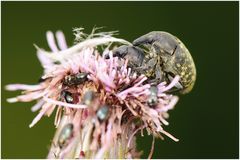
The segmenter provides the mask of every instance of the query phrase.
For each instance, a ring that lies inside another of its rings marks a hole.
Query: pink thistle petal
[[[101,81],[102,82],[107,86],[112,88],[116,88],[116,86],[112,80],[110,79],[109,78],[107,74],[105,73],[100,74],[99,72],[98,77]]]
[[[32,105],[31,111],[34,112],[41,108],[42,106],[45,102],[45,101],[41,99],[41,100],[37,102],[33,107]]]
[[[65,37],[62,31],[57,31],[56,34],[56,36],[59,48],[62,50],[68,49],[67,48],[67,44],[65,38]]]
[[[49,103],[54,104],[60,106],[62,106],[72,108],[78,109],[83,108],[87,108],[87,106],[85,105],[75,104],[71,104],[55,100],[44,96],[43,99],[45,101]]]
[[[176,138],[169,133],[163,130],[159,131],[164,134],[176,142],[180,141],[179,140],[179,139]]]
[[[49,87],[53,87],[59,82],[63,79],[64,75],[60,75],[58,76],[53,78],[49,85]]]
[[[169,125],[169,123],[161,116],[159,116],[159,118],[164,125]]]
[[[151,159],[153,154],[155,142],[155,137],[153,135],[152,145],[151,146],[151,150],[149,154],[148,159]]]
[[[109,52],[110,62],[109,71],[111,72],[113,68],[113,53],[111,52]]]
[[[42,109],[39,113],[33,120],[31,124],[28,126],[31,128],[38,122],[48,109],[48,108],[50,105],[49,104],[45,104],[45,107],[42,107]]]
[[[143,77],[138,83],[133,86],[138,86],[143,83],[143,82],[147,80],[147,77]]]
[[[5,86],[6,90],[12,91],[21,90],[26,90],[31,91],[43,89],[44,87],[40,85],[32,85],[18,84],[9,84],[11,85],[7,85]]]
[[[177,75],[177,77],[176,75],[169,85],[162,89],[163,88],[157,88],[161,91],[159,92],[164,92],[170,89],[175,86],[180,79],[180,76]]]
[[[109,123],[107,127],[107,131],[104,137],[106,138],[104,142],[104,146],[99,150],[95,157],[95,159],[99,159],[104,156],[102,155],[104,154],[107,149],[108,151],[108,149],[110,146],[112,139],[113,139],[111,135],[112,129],[112,123]]]
[[[18,101],[25,102],[29,102],[33,100],[37,99],[43,96],[45,93],[41,91],[37,91],[39,92],[32,92],[25,95],[21,95],[14,98],[9,98],[6,100],[10,103],[13,103]]]
[[[110,71],[110,79],[113,81],[114,80],[117,73],[117,72],[114,68],[111,73]]]
[[[45,116],[46,114],[49,118],[50,116],[53,112],[56,106],[57,105],[52,105],[52,107],[51,105],[47,111],[46,110]]]
[[[134,83],[140,82],[139,81],[145,77],[145,75],[141,74],[138,78],[137,75],[138,74],[134,73],[134,78],[135,76],[134,80],[135,78]]]
[[[142,130],[140,129],[147,127],[145,126],[141,126],[137,128],[132,134],[129,139],[128,144],[127,142],[127,147],[130,148],[130,144],[132,140],[132,139],[139,130]]]
[[[49,30],[46,34],[47,38],[47,41],[50,48],[53,52],[58,52],[59,51],[57,47],[55,42],[53,33],[50,31]]]
[[[179,98],[177,96],[173,96],[169,103],[163,107],[155,109],[159,112],[166,112],[171,109],[173,109],[173,108],[177,102]]]
[[[55,125],[57,129],[59,125],[61,120],[62,112],[62,108],[60,107],[58,107],[56,113],[54,121],[54,125]]]
[[[77,65],[74,61],[75,60],[69,59],[68,62],[69,64],[73,74],[77,74],[79,71],[79,69]]]
[[[125,103],[126,105],[133,115],[137,117],[138,115],[136,111],[126,102]]]
[[[16,98],[8,98],[7,101],[9,103],[13,103],[18,102],[18,99]]]
[[[126,95],[132,92],[141,92],[146,89],[149,89],[150,87],[150,85],[148,84],[145,85],[141,87],[138,87],[134,86],[123,91],[117,94],[116,96],[123,100],[124,99],[128,96]]]
[[[62,68],[61,68],[54,70],[52,73],[52,75],[64,75],[66,72],[66,70]],[[44,78],[47,78],[47,76],[44,76]]]
[[[53,65],[53,61],[43,53],[41,49],[38,49],[37,54],[37,56],[39,60],[40,61],[42,66],[44,67],[42,68],[48,69],[46,68],[51,68]]]

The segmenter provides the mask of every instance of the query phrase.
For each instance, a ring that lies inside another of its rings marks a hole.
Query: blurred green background
[[[2,81],[1,140],[2,158],[45,158],[48,152],[48,147],[55,131],[53,123],[54,117],[44,117],[37,125],[30,129],[28,126],[37,113],[32,113],[29,108],[35,103],[18,103],[10,104],[6,103],[6,98],[13,97],[21,92],[8,92],[3,89],[5,85],[11,83],[22,83],[35,84],[43,71],[35,54],[36,52],[33,43],[48,50],[45,34],[47,30],[56,31],[60,29],[64,31],[69,45],[73,44],[74,37],[72,33],[72,27],[85,27],[88,34],[94,26],[106,26],[105,31],[119,30],[121,38],[131,41],[144,34],[154,30],[160,30],[169,32],[180,38],[192,53],[197,69],[197,81],[194,89],[190,94],[181,96],[179,102],[174,110],[170,111],[169,125],[165,129],[181,140],[177,143],[166,137],[164,141],[156,140],[154,158],[239,158],[239,110],[238,106],[239,72],[238,62],[239,58],[239,2],[2,2]],[[151,137],[138,137],[138,148],[144,150],[143,158],[148,156],[151,146]]]

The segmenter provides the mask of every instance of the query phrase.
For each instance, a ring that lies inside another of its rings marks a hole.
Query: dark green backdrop
[[[73,41],[72,28],[84,26],[88,32],[95,26],[107,26],[106,30],[120,30],[120,37],[131,41],[139,36],[154,30],[168,31],[181,39],[191,52],[197,66],[197,82],[193,91],[189,94],[181,97],[174,111],[170,111],[170,126],[164,128],[181,140],[177,143],[166,137],[165,141],[157,140],[155,147],[154,158],[238,158],[239,126],[238,111],[238,78],[239,42],[238,38],[239,34],[239,13],[238,2],[2,2],[2,101],[1,119],[2,125],[1,141],[2,149],[2,158],[44,158],[48,152],[47,148],[54,133],[53,116],[49,118],[45,117],[35,126],[30,130],[28,126],[37,113],[31,113],[30,108],[34,103],[22,103],[10,104],[6,103],[6,98],[14,96],[19,92],[7,92],[3,89],[6,84],[19,82],[31,84],[36,83],[42,72],[41,66],[37,59],[33,45],[35,43],[44,48],[48,49],[44,34],[48,30],[55,31],[59,29],[63,30],[70,45]],[[144,158],[149,153],[151,142],[151,137],[138,138],[138,147],[144,150]]]

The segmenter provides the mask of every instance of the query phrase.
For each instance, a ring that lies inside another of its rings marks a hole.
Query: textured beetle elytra
[[[100,107],[97,112],[97,116],[100,121],[101,121],[105,120],[108,116],[109,112],[109,107],[106,105],[104,105]]]
[[[83,72],[79,72],[81,73],[77,73],[76,75],[68,75],[64,77],[63,84],[67,86],[71,86],[78,85],[83,83],[87,80],[87,76],[88,74]]]
[[[157,105],[158,104],[158,100],[157,93],[158,95],[158,90],[156,86],[151,86],[149,90],[150,94],[148,98],[147,103],[150,107],[153,107]]]
[[[123,57],[127,57],[131,65],[128,67],[132,67],[136,71],[141,74],[143,74],[149,78],[149,82],[155,85],[162,81],[167,81],[169,84],[173,78],[177,75],[181,76],[180,77],[179,83],[175,86],[177,91],[183,94],[187,93],[191,91],[195,83],[196,79],[196,70],[194,62],[192,57],[189,51],[183,43],[176,37],[169,33],[161,31],[153,31],[140,37],[133,41],[133,46],[121,46],[114,52],[118,52],[113,56]],[[142,50],[138,46],[142,46],[146,47],[149,51],[145,54],[142,60]],[[132,47],[133,49],[128,49]]]

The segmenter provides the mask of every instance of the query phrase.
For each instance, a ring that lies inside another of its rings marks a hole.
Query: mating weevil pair
[[[150,80],[147,81],[156,86],[159,82],[165,81],[169,83],[176,75],[179,75],[180,77],[179,83],[174,87],[176,87],[175,91],[183,94],[187,93],[191,91],[194,85],[196,78],[196,70],[194,62],[190,53],[183,43],[176,37],[167,32],[159,31],[154,31],[140,37],[133,41],[133,46],[129,46],[125,45],[121,46],[113,51],[113,56],[129,60],[128,66],[138,73],[143,74]],[[145,53],[139,46],[145,46],[149,51],[149,53]],[[106,58],[110,57],[107,54]]]

